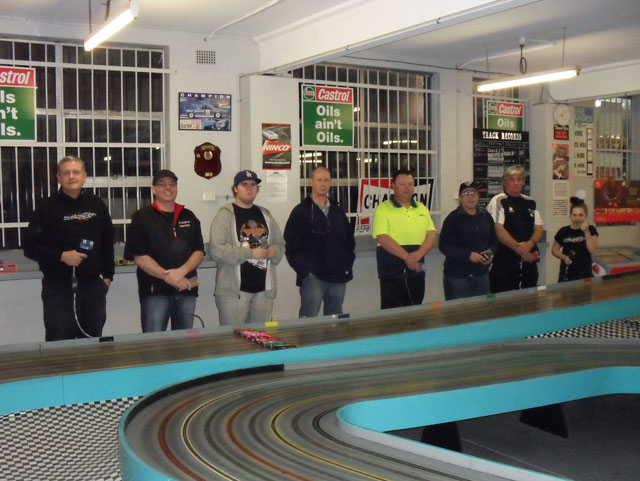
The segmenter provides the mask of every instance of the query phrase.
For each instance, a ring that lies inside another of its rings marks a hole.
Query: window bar
[[[5,209],[3,207],[0,211],[0,233],[2,241],[2,246],[6,246],[5,235],[5,217],[4,213]],[[2,149],[0,147],[0,199],[5,199],[4,192],[4,184],[3,171],[2,167],[3,163]]]
[[[14,147],[14,152],[15,174],[16,196],[16,202],[15,200],[16,208],[16,219],[19,223],[21,218],[19,195],[20,191],[19,174],[19,158],[18,147]],[[18,232],[19,234],[19,227]]]

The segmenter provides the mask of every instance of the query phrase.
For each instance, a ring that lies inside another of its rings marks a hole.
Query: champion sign
[[[355,233],[357,235],[363,235],[370,234],[373,214],[375,210],[380,204],[388,199],[393,192],[391,179],[361,179],[358,203],[358,214]],[[413,201],[425,204],[430,210],[434,181],[433,177],[426,179],[418,179],[415,188],[413,196]]]

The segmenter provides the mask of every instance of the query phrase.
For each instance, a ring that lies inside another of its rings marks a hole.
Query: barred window
[[[473,100],[474,124],[474,128],[489,128],[488,119],[487,101],[514,102],[525,104],[525,112],[523,130],[527,130],[527,124],[526,126],[528,111],[528,101],[520,99],[520,90],[518,86],[513,88],[503,89],[485,93],[477,93],[474,88]],[[483,81],[487,79],[474,78],[474,87],[476,82]]]
[[[597,178],[613,178],[621,180],[640,180],[640,150],[636,145],[634,149],[633,129],[635,124],[637,130],[638,119],[634,117],[632,106],[633,97],[614,97],[595,100],[595,125],[596,129],[595,162],[595,174]],[[636,111],[635,116],[639,116]]]
[[[7,66],[32,67],[36,72],[36,140],[32,142],[1,141],[0,146],[0,248],[19,248],[32,212],[39,202],[57,190],[56,169],[57,161],[66,155],[76,155],[85,162],[88,176],[85,188],[94,192],[107,204],[114,223],[116,242],[125,242],[125,228],[133,212],[151,201],[151,177],[164,163],[165,141],[165,55],[162,49],[103,47],[86,53],[81,45],[55,42],[0,39],[0,64]]]
[[[301,199],[310,193],[309,178],[313,168],[321,164],[328,168],[333,178],[332,196],[342,205],[353,224],[357,234],[365,234],[369,232],[368,218],[375,206],[381,199],[374,199],[373,204],[365,206],[362,197],[363,185],[380,185],[381,179],[389,179],[394,171],[404,168],[412,172],[418,186],[427,191],[431,208],[437,210],[437,197],[434,192],[437,185],[439,153],[433,113],[439,101],[439,92],[433,89],[437,76],[431,73],[381,69],[368,67],[325,64],[318,64],[295,70],[291,75],[304,81],[300,83],[327,86],[352,87],[354,92],[354,147],[345,150],[333,148],[310,150],[301,147],[300,156]]]

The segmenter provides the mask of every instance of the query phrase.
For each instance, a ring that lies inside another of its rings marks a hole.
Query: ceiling
[[[409,65],[425,65],[516,74],[519,68],[520,39],[524,38],[524,50],[529,72],[576,65],[587,69],[614,63],[640,61],[640,0],[510,0],[492,2],[507,5],[499,12],[444,27],[434,26],[429,32],[418,34],[386,35],[383,41],[378,40],[373,48],[367,48],[366,42],[351,50],[346,57],[401,61]],[[382,0],[275,0],[276,4],[250,15],[268,4],[268,0],[139,0],[139,16],[132,27],[165,31],[170,30],[203,34],[203,38],[215,29],[223,28],[215,34],[247,37],[259,43],[260,38],[287,27],[298,26],[321,17],[338,17],[368,6],[379,7]],[[19,20],[27,22],[45,22],[67,25],[88,25],[90,3],[94,27],[104,19],[105,0],[22,0],[3,7],[0,20]],[[338,56],[335,51],[314,57],[314,61]],[[113,0],[111,13],[116,13],[122,0]],[[401,7],[404,0],[390,0],[386,4]],[[384,23],[384,13],[379,13],[380,21]]]

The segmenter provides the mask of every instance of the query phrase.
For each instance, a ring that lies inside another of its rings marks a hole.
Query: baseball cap
[[[168,177],[172,179],[176,182],[178,181],[178,177],[171,171],[167,169],[161,169],[154,174],[152,182],[152,185],[156,185],[161,178]]]
[[[260,184],[261,180],[256,173],[250,170],[242,170],[237,173],[234,178],[234,187],[240,183],[247,180],[255,180],[256,184]]]
[[[478,185],[476,182],[472,181],[462,182],[459,188],[459,195],[461,195],[464,191],[473,189],[471,190],[479,191]]]

